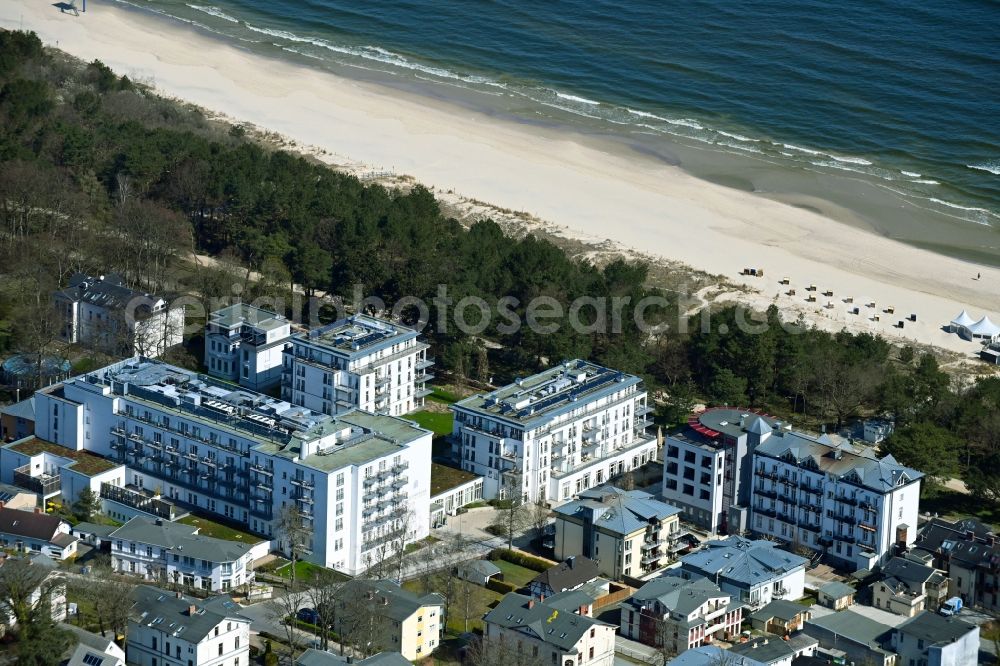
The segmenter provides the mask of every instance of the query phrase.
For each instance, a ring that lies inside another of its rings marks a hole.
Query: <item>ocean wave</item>
[[[997,215],[988,209],[979,207],[965,206],[958,204],[931,197],[928,197],[928,200],[934,203],[945,206],[950,208],[973,212],[995,217]]]
[[[908,182],[920,184],[936,185],[940,185],[940,182],[935,180],[929,179],[915,179]]]
[[[217,7],[213,6],[202,6],[190,4],[186,4],[190,8],[233,23],[239,23],[239,20],[227,14]]]
[[[731,148],[742,151],[758,154],[765,154],[760,150],[751,146],[743,145],[735,143],[726,142],[722,141],[718,141],[715,145],[723,146]]]
[[[809,163],[815,166],[820,166],[830,168],[862,174],[868,176],[873,175],[869,172],[864,170],[851,167],[836,161],[812,161]]]
[[[721,130],[714,130],[719,134],[739,141],[752,142],[760,142],[760,140],[744,136],[739,134],[731,133]]]
[[[704,129],[704,126],[692,119],[684,119],[668,118],[651,113],[632,109],[626,107],[627,112],[638,117],[658,120],[673,125],[683,126],[698,130]]]
[[[839,156],[831,154],[826,154],[831,158],[839,162],[862,165],[863,166],[871,166],[872,162],[863,158],[857,157],[843,156]]]
[[[920,178],[922,174],[915,172],[911,172],[903,170],[901,172],[903,175],[915,178]]]
[[[596,106],[600,105],[600,102],[569,94],[562,93],[556,92],[557,97],[565,100],[570,101],[576,102],[588,105]]]
[[[996,175],[1000,175],[1000,160],[979,164],[970,164],[965,166],[971,169],[983,171]]]
[[[485,77],[470,75],[462,75],[443,68],[435,67],[414,62],[401,55],[392,52],[377,46],[352,47],[333,44],[323,39],[303,37],[287,31],[259,27],[244,21],[244,26],[251,31],[294,42],[308,44],[340,54],[379,62],[401,68],[420,72],[447,79],[465,81],[463,82],[503,86],[501,84]]]
[[[790,150],[802,153],[813,155],[823,155],[826,154],[820,151],[802,147],[792,144],[782,143],[781,146]]]

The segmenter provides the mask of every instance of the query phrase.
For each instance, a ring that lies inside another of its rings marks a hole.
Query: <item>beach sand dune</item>
[[[774,302],[791,313],[803,313],[825,328],[870,329],[892,339],[909,340],[970,353],[979,347],[940,330],[961,309],[998,320],[1000,269],[975,265],[902,244],[817,214],[807,206],[790,205],[691,177],[679,169],[597,139],[486,117],[445,103],[243,51],[180,24],[94,1],[80,17],[61,13],[49,3],[7,0],[0,5],[0,27],[34,29],[44,41],[85,60],[100,59],[119,73],[153,83],[160,92],[282,134],[300,144],[317,146],[339,163],[360,163],[412,176],[419,182],[509,209],[522,210],[589,239],[606,239],[750,286],[758,293],[748,298],[761,307]],[[895,314],[872,321],[873,310],[895,305]],[[738,275],[746,266],[765,270],[765,278]],[[891,325],[915,312],[919,319],[899,330]],[[861,313],[852,316],[842,298],[852,296]],[[818,285],[817,302],[806,301],[809,284]],[[791,285],[778,284],[787,275]],[[872,300],[879,308],[865,310]],[[829,288],[834,298],[820,295]]]

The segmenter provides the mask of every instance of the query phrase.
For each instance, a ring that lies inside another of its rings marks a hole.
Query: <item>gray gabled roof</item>
[[[809,612],[809,608],[795,602],[778,599],[770,602],[766,605],[749,616],[752,619],[765,621],[775,618],[785,621],[791,620],[802,613]]]
[[[134,541],[169,549],[175,554],[213,562],[233,562],[246,555],[255,544],[235,542],[197,534],[198,528],[180,523],[153,519],[142,516],[136,516],[110,534],[108,538]]]
[[[915,594],[923,593],[923,587],[936,573],[935,569],[910,560],[898,557],[893,557],[882,567],[883,582],[895,591],[907,590]]]
[[[582,555],[576,555],[568,558],[564,561],[555,565],[537,575],[531,582],[546,585],[555,593],[574,589],[601,576],[598,565],[594,560]]]
[[[561,505],[554,510],[557,514],[578,517],[585,521],[592,522],[595,526],[620,535],[627,535],[645,528],[653,522],[658,523],[666,518],[680,513],[681,509],[656,499],[649,493],[639,490],[626,491],[610,485],[606,485],[581,492],[578,500]]]
[[[817,437],[794,431],[777,431],[756,448],[755,453],[778,459],[793,458],[798,465],[809,461],[820,471],[875,491],[881,494],[924,477],[921,472],[900,464],[890,455],[878,458],[874,448],[860,443],[837,439],[827,436]]]
[[[484,622],[525,633],[557,647],[562,650],[570,650],[593,626],[610,626],[603,622],[553,607],[545,601],[537,602],[526,596],[514,593],[510,593],[500,600],[497,606],[484,617]]]
[[[880,649],[884,638],[893,628],[852,610],[844,610],[826,615],[811,618],[806,624],[805,630],[808,632],[810,626],[816,626],[836,635],[863,645]]]
[[[839,581],[833,581],[825,584],[818,588],[818,591],[822,592],[828,596],[835,599],[839,599],[856,593],[856,589],[847,584]]]
[[[745,643],[737,643],[728,648],[728,652],[737,655],[750,657],[766,664],[774,663],[791,657],[797,652],[811,646],[819,645],[817,640],[799,631],[786,641],[776,636],[767,636],[754,638]]]
[[[353,661],[348,661],[344,658],[333,653],[310,648],[295,660],[296,666],[339,666],[353,663],[357,666],[410,666],[411,662],[397,652],[383,652],[365,659]]]
[[[19,418],[30,421],[34,421],[35,417],[34,395],[32,397],[10,405],[0,407],[0,414],[8,415],[15,418]]]
[[[466,576],[478,575],[484,578],[502,574],[502,570],[492,562],[485,560],[471,560],[471,561],[460,563],[457,567],[458,571]]]
[[[411,616],[422,607],[434,605],[443,606],[444,600],[442,596],[436,593],[420,596],[403,589],[392,580],[369,580],[355,579],[344,584],[341,593],[341,601],[347,604],[365,599],[371,593],[380,605],[379,613],[396,621],[401,622]]]
[[[733,595],[723,591],[716,585],[708,579],[700,577],[689,579],[669,575],[649,581],[632,595],[632,599],[636,605],[643,606],[657,600],[667,611],[685,615],[689,615],[712,599],[724,597],[731,599]],[[734,608],[740,605],[736,604]]]
[[[146,585],[139,585],[133,593],[134,603],[130,611],[130,621],[144,626],[154,626],[160,628],[166,635],[194,643],[198,642],[210,634],[215,627],[224,621],[229,620],[250,623],[249,619],[239,614],[240,607],[228,597],[222,596],[205,601],[170,592]],[[196,612],[190,613],[192,606]]]
[[[923,640],[930,645],[945,645],[955,642],[975,628],[975,626],[955,617],[946,617],[924,610],[897,627],[895,631],[910,635]]]
[[[775,542],[763,540],[749,540],[736,534],[725,539],[702,543],[704,549],[682,557],[682,568],[707,577],[730,581],[743,586],[751,586],[769,580],[806,565],[807,559],[778,548]]]

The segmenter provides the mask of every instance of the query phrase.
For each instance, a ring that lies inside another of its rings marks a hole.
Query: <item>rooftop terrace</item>
[[[522,423],[542,421],[587,402],[639,384],[641,380],[637,377],[582,360],[572,360],[486,394],[474,395],[455,404],[459,408]]]
[[[302,334],[298,339],[347,356],[367,354],[418,336],[415,330],[385,320],[363,315],[355,315]]]
[[[92,476],[118,467],[120,464],[86,451],[76,451],[33,436],[8,444],[7,448],[32,457],[41,453],[48,453],[75,461],[68,468],[78,473],[88,476]]]
[[[225,328],[231,328],[243,324],[264,330],[269,330],[287,325],[287,320],[279,314],[244,303],[237,303],[228,307],[212,312],[209,316],[209,322]]]

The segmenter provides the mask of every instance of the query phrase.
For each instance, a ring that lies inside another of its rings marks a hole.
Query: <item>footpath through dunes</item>
[[[766,306],[773,302],[793,315],[801,312],[818,325],[864,327],[894,340],[917,342],[965,352],[973,350],[940,328],[962,309],[1000,321],[997,298],[1000,271],[911,247],[801,208],[696,179],[675,168],[597,138],[486,117],[440,101],[353,80],[238,49],[195,30],[139,12],[93,3],[80,18],[61,14],[47,4],[11,0],[0,5],[0,27],[34,29],[43,40],[85,60],[100,59],[118,72],[154,84],[160,92],[285,135],[298,145],[317,147],[330,162],[360,164],[408,175],[440,192],[449,191],[505,209],[526,211],[558,228],[564,236],[597,243],[608,241],[648,257],[679,262],[758,292],[733,295]],[[876,303],[875,310],[894,309],[893,316],[851,315],[839,300],[849,296],[857,304]],[[812,285],[834,293],[832,310],[821,297],[809,302],[804,289]],[[893,325],[913,312],[918,318],[901,329]],[[763,269],[765,277],[741,275],[746,267]]]

